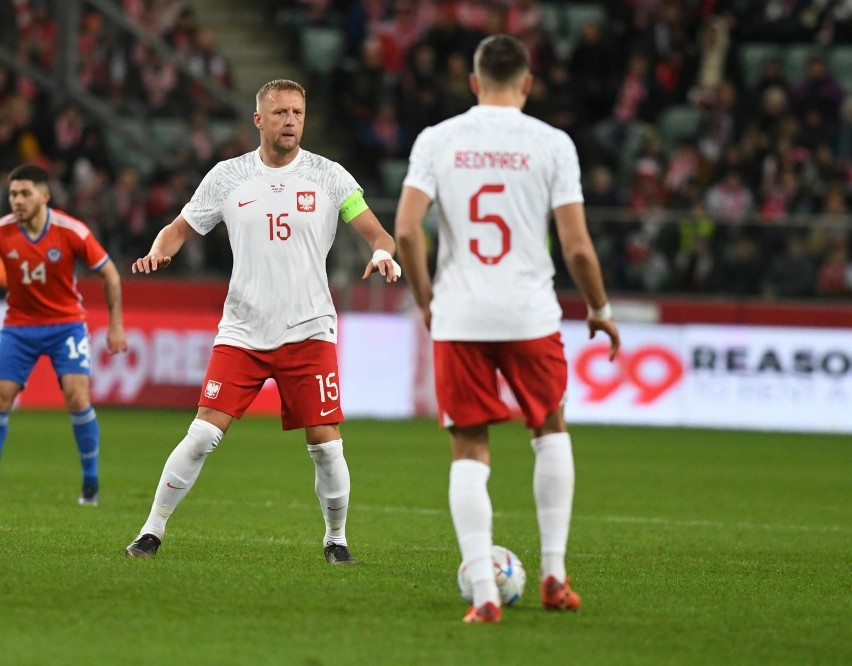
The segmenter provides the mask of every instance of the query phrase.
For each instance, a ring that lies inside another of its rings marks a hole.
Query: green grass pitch
[[[342,426],[353,483],[347,534],[358,566],[332,568],[322,557],[322,522],[313,488],[313,469],[300,432],[282,433],[276,419],[248,418],[236,423],[205,466],[197,485],[174,515],[158,557],[147,561],[125,558],[122,551],[145,519],[165,458],[186,430],[193,413],[102,409],[101,504],[96,509],[76,506],[80,477],[68,417],[62,413],[13,412],[0,470],[0,664],[302,664],[311,666],[353,664],[852,664],[852,442],[849,437],[640,428],[573,427],[577,480],[568,565],[584,604],[579,614],[549,614],[539,608],[536,582],[539,557],[531,481],[533,460],[526,431],[518,424],[499,425],[492,430],[494,540],[520,554],[531,577],[524,598],[495,626],[467,626],[460,621],[466,609],[454,582],[459,559],[447,505],[449,444],[433,421],[380,422],[351,420]]]

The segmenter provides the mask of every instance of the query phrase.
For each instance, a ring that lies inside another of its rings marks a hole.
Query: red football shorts
[[[509,420],[512,411],[501,398],[498,371],[502,374],[518,402],[528,427],[535,428],[543,425],[546,415],[559,409],[566,394],[568,370],[560,333],[534,340],[489,342],[463,341],[437,341],[433,342],[436,392],[442,426],[468,427]]]
[[[241,418],[268,379],[275,380],[281,402],[281,420],[284,431],[311,426],[337,423],[344,420],[340,404],[338,371],[336,345],[330,341],[306,340],[301,342],[282,345],[279,349],[268,351],[255,351],[227,345],[214,346],[201,391],[199,405],[221,411],[237,418]]]

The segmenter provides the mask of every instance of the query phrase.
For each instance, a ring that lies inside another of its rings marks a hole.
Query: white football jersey
[[[233,256],[233,269],[215,344],[226,344],[254,350],[268,350],[310,338],[337,342],[337,316],[328,287],[326,259],[336,234],[340,205],[360,188],[354,178],[338,163],[302,149],[289,165],[279,168],[268,167],[260,160],[259,149],[232,159],[220,162],[207,174],[181,214],[198,233],[206,235],[222,220],[226,224]]]
[[[548,249],[548,226],[552,208],[583,201],[577,152],[568,135],[511,107],[477,105],[464,113],[424,130],[414,143],[404,184],[419,189],[435,201],[439,218],[438,266],[433,289],[431,333],[434,340],[532,340],[558,331],[562,313],[553,287],[554,268]]]

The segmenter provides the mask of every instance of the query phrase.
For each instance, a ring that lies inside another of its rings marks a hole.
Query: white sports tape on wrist
[[[379,249],[372,254],[372,263],[374,267],[378,268],[379,262],[383,260],[387,260],[392,262],[394,276],[401,277],[402,270],[399,264],[395,261],[390,253],[385,250]]]
[[[610,304],[606,303],[605,305],[598,309],[588,308],[588,314],[589,318],[590,318],[602,321],[607,321],[612,319],[612,309]]]

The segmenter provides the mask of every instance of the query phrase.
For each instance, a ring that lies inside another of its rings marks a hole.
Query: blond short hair
[[[296,81],[285,79],[277,79],[268,82],[259,89],[256,95],[256,104],[258,111],[262,99],[273,92],[284,91],[295,91],[300,93],[305,101],[306,95],[304,87]]]

